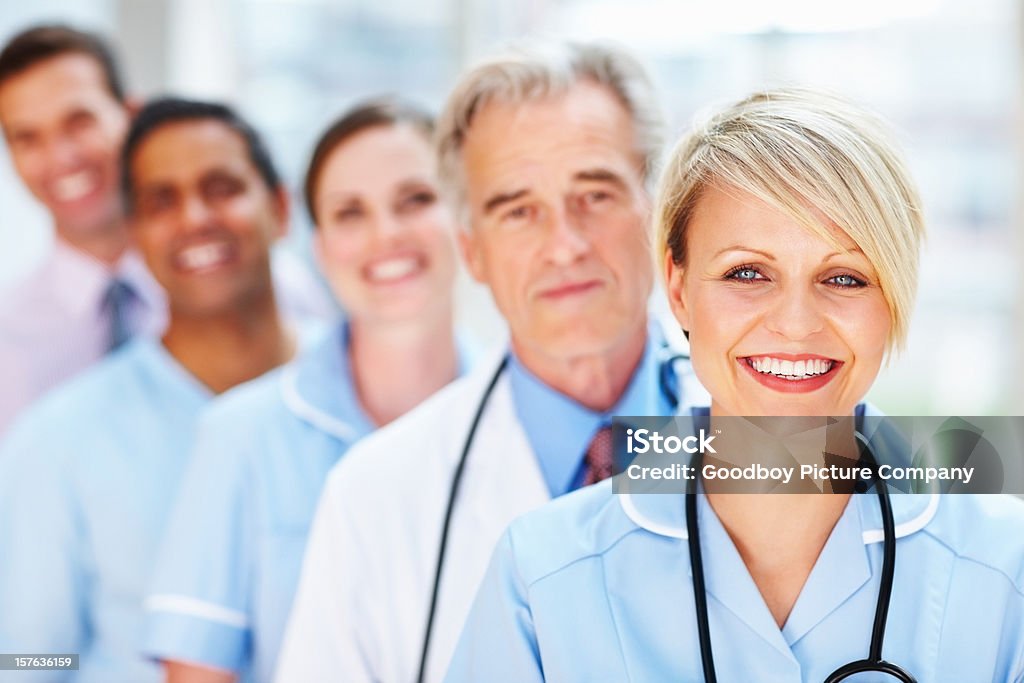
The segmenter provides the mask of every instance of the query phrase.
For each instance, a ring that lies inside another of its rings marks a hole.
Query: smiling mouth
[[[785,358],[769,355],[740,357],[737,360],[757,382],[769,388],[785,392],[798,392],[813,391],[829,383],[844,363],[838,360],[812,355],[794,358]]]
[[[799,381],[823,375],[829,372],[838,361],[827,359],[815,358],[794,361],[776,358],[769,356],[762,356],[758,357],[750,357],[743,359],[750,367],[759,373],[771,375],[792,381]]]
[[[99,186],[99,179],[94,171],[86,169],[64,175],[53,182],[50,188],[54,197],[61,202],[73,202],[83,198],[93,192]]]
[[[174,264],[178,270],[193,273],[209,271],[230,263],[236,256],[236,249],[229,243],[217,241],[198,244],[181,250],[175,255]]]
[[[372,284],[392,284],[405,281],[422,273],[427,267],[426,259],[419,255],[410,255],[406,256],[398,256],[379,260],[367,266],[364,270],[364,278]]]

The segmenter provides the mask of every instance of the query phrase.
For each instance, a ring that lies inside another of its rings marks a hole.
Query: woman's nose
[[[406,232],[406,226],[400,218],[390,213],[381,212],[374,218],[373,231],[378,240],[382,242],[388,242],[396,240]]]
[[[789,340],[801,341],[823,330],[825,317],[822,300],[812,286],[791,285],[780,288],[774,296],[766,318],[766,325],[772,331]]]

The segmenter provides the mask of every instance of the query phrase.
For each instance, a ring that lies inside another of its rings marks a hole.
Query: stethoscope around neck
[[[882,658],[882,650],[890,600],[893,587],[896,553],[896,538],[894,516],[887,486],[878,475],[878,463],[866,438],[858,430],[855,434],[861,453],[861,457],[872,470],[872,480],[878,495],[883,527],[883,553],[882,570],[873,623],[869,652],[866,659],[852,661],[838,668],[825,679],[825,683],[837,683],[857,674],[868,673],[884,673],[903,683],[916,683],[915,677],[901,667]],[[687,481],[685,508],[695,608],[703,673],[705,683],[717,683],[710,632],[705,581],[700,543],[697,507],[697,480]],[[702,456],[697,452],[690,464],[700,468]]]
[[[463,477],[466,463],[482,417],[491,396],[500,378],[508,366],[510,356],[506,355],[497,367],[481,397],[467,433],[460,456],[452,477],[440,541],[431,594],[431,598],[421,650],[416,683],[423,683],[425,679],[426,665],[438,604],[440,584],[443,571],[448,539],[458,491]],[[679,406],[678,388],[675,383],[676,377],[674,369],[677,361],[690,359],[688,355],[676,353],[669,353],[659,363],[659,389],[674,410]]]
[[[896,546],[895,522],[888,490],[877,474],[877,461],[868,442],[859,432],[855,432],[862,454],[874,473],[873,480],[878,494],[883,526],[883,561],[868,657],[842,665],[825,679],[825,683],[838,683],[854,675],[873,672],[886,674],[903,683],[917,683],[916,679],[904,669],[881,658],[884,635],[894,578]],[[451,482],[433,581],[429,610],[422,644],[416,682],[423,683],[425,679],[426,665],[438,603],[440,584],[456,499],[470,451],[488,402],[509,361],[507,354],[496,369],[480,399],[466,436]],[[687,483],[686,508],[688,539],[701,657],[705,683],[717,683],[712,650],[698,523],[696,481],[692,480]],[[674,354],[662,361],[659,370],[659,388],[672,406],[679,407],[678,392],[673,383],[675,361],[689,359],[685,354]],[[693,464],[699,465],[697,454]]]

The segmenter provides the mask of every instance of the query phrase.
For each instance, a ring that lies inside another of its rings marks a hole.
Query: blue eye
[[[859,288],[867,285],[864,281],[849,274],[840,274],[830,278],[825,282],[833,286],[839,288]]]
[[[731,280],[748,283],[749,282],[754,282],[766,279],[763,275],[756,270],[753,266],[745,265],[733,269],[726,274],[725,278]]]

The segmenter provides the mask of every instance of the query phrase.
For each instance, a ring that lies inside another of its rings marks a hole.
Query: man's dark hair
[[[341,144],[364,130],[377,127],[407,124],[419,130],[429,140],[433,134],[434,122],[431,115],[417,106],[392,96],[384,96],[360,102],[348,110],[332,123],[319,139],[310,160],[304,183],[304,199],[311,219],[315,225],[317,221],[314,197],[321,172],[328,156]]]
[[[281,186],[280,177],[273,164],[267,148],[257,131],[231,108],[224,104],[167,97],[154,100],[146,104],[134,119],[125,141],[121,157],[121,189],[125,207],[130,213],[134,207],[135,191],[131,168],[133,157],[145,139],[158,129],[167,125],[181,122],[210,120],[220,122],[243,137],[250,160],[269,189],[276,190]]]
[[[100,65],[109,93],[120,102],[125,102],[125,91],[113,50],[99,35],[58,24],[35,25],[11,38],[0,52],[0,85],[10,78],[46,60],[68,54],[82,54],[94,59]]]

